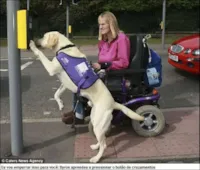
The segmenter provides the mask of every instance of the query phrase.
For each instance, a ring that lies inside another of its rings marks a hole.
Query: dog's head
[[[36,46],[53,50],[54,53],[57,53],[59,50],[68,45],[73,44],[66,36],[56,31],[51,31],[53,32],[48,32],[44,34],[43,38],[36,40],[35,41]],[[78,57],[83,58],[81,57],[86,57],[83,53],[82,54],[76,46],[72,48],[67,48],[67,51],[64,52],[71,56]]]
[[[58,49],[60,49],[60,47],[65,46],[69,44],[71,44],[71,43],[67,37],[66,37],[62,34],[56,31],[50,31],[52,32],[48,32],[44,34],[43,38],[36,40],[36,45],[39,46],[40,46],[44,48],[53,49],[51,50],[56,51]]]

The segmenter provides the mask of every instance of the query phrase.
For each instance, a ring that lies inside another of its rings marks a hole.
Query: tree
[[[115,13],[119,16],[125,13],[134,14],[141,13],[145,14],[146,13],[151,13],[151,11],[154,16],[155,11],[162,10],[162,0],[80,0],[78,5],[70,5],[70,24],[76,24],[83,22],[87,22],[86,25],[90,25],[90,27],[94,27],[95,24],[97,24],[97,16],[104,11],[108,10]],[[63,4],[59,6],[60,0],[30,0],[30,12],[33,17],[34,21],[33,27],[38,30],[39,33],[41,29],[44,31],[52,29],[61,30],[65,32],[66,10],[66,0],[62,0]],[[166,0],[168,4],[166,4],[169,9],[178,9],[185,10],[198,9],[200,5],[199,4],[199,0],[192,0],[191,4],[191,0]],[[0,14],[3,19],[1,17],[1,24],[6,21],[6,0],[0,0]],[[20,0],[20,9],[26,8],[26,4],[27,0]],[[80,25],[84,27],[84,24]],[[72,2],[72,0],[69,1]]]

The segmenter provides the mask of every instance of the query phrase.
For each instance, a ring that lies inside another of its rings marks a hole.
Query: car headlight
[[[200,49],[197,49],[193,51],[192,54],[196,56],[199,56],[200,54]]]
[[[179,53],[184,50],[184,47],[178,44],[174,44],[176,45],[173,45],[170,47],[171,51],[175,53]]]

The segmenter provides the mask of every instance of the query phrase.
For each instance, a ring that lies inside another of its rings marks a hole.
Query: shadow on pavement
[[[3,97],[8,97],[9,95],[9,78],[7,77],[0,77],[0,84],[1,84],[0,88],[1,86],[0,91],[0,95],[1,99]],[[31,84],[30,80],[31,82],[30,76],[23,75],[21,79],[21,85],[22,93],[28,90],[29,88],[30,90],[30,84]]]
[[[172,132],[176,130],[176,124],[178,124],[184,119],[186,118],[184,117],[187,117],[193,113],[186,111],[168,111],[170,112],[165,112],[164,114],[166,122],[166,125],[164,131],[158,136],[155,138],[164,138],[165,135]]]
[[[24,153],[32,152],[35,151],[40,150],[46,147],[50,146],[54,144],[57,144],[63,141],[68,139],[69,138],[73,136],[75,136],[75,132],[73,131],[69,131],[71,132],[68,132],[64,134],[54,138],[44,141],[40,143],[32,144],[34,145],[26,146],[24,149]]]
[[[142,143],[147,140],[149,139],[144,137],[138,136],[132,128],[133,127],[117,127],[113,128],[111,135],[113,139],[113,141],[112,145],[117,146],[121,146],[115,150],[118,154],[127,150],[133,146],[136,146]],[[111,154],[104,158],[102,159],[105,159],[114,155],[114,153]]]
[[[72,154],[74,151],[73,145],[76,132],[73,130],[68,126],[67,127],[61,123],[59,122],[46,122],[48,123],[42,122],[44,123],[24,123],[23,126],[23,146],[24,144],[23,153],[22,152],[20,156],[22,158],[27,158],[31,157],[44,158],[46,159],[46,161],[57,159],[58,160],[57,156],[61,156],[63,158],[60,160],[66,159],[66,154],[68,154],[69,153],[71,157],[68,159],[71,161],[73,156]],[[0,133],[5,135],[1,135],[0,146],[0,156],[3,157],[15,158],[16,156],[11,155],[11,141],[10,124],[1,124],[0,127]]]

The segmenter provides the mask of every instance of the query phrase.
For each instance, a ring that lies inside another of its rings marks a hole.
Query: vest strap
[[[67,45],[59,49],[56,53],[57,56],[59,54],[57,53],[61,50],[68,48],[74,47],[76,45],[72,44],[68,44],[70,45]]]
[[[81,87],[89,77],[87,76],[86,76],[82,78],[79,82],[77,86],[78,88],[77,92],[79,95]]]

